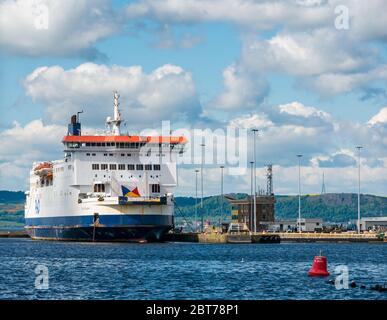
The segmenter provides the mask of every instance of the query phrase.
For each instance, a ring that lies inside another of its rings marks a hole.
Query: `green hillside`
[[[313,217],[320,218],[327,222],[346,222],[357,217],[357,194],[327,194],[325,195],[313,195],[303,196],[301,200],[302,204],[302,216],[309,218]],[[16,228],[24,226],[24,201],[25,197],[23,192],[18,192],[0,191],[0,228]],[[361,195],[361,210],[362,216],[374,217],[375,216],[387,216],[387,197],[383,197],[370,195]],[[276,196],[275,214],[277,219],[284,218],[296,219],[298,212],[298,196]],[[221,214],[221,196],[211,196],[203,199],[203,205],[204,209],[203,218],[215,222],[219,221]],[[195,216],[195,198],[189,197],[176,197],[176,205],[175,214],[177,222],[184,217],[191,219]],[[230,216],[230,206],[227,200],[224,198],[223,207],[223,221],[227,221]],[[201,219],[200,198],[197,202],[198,210],[198,219]],[[236,198],[244,198],[247,194],[230,194]]]
[[[25,198],[25,193],[20,191],[15,192],[9,191],[1,191],[0,189],[0,203],[19,203],[24,202]]]
[[[25,197],[24,192],[0,191],[0,229],[9,228],[20,228],[24,226],[24,201]]]
[[[309,218],[313,217],[317,218],[321,218],[325,221],[336,222],[345,222],[357,218],[357,194],[324,194],[326,195],[310,196],[304,196],[301,200],[302,212],[303,216]],[[387,197],[382,197],[371,195],[361,195],[361,215],[365,217],[387,216]],[[281,218],[285,218],[296,217],[298,210],[298,197],[290,196],[276,196],[276,217]]]
[[[327,222],[346,222],[357,218],[357,194],[326,194],[324,195],[309,195],[301,197],[302,216],[308,218],[321,218]],[[387,197],[382,197],[370,195],[361,195],[361,212],[362,216],[372,217],[379,216],[387,216]],[[275,215],[277,219],[286,218],[295,219],[298,214],[298,196],[276,196]],[[204,214],[204,219],[209,219],[215,221],[219,219],[221,211],[221,201],[219,196],[208,197],[203,200]],[[182,216],[193,217],[195,213],[195,198],[176,197],[176,202],[181,211],[176,211],[176,217]],[[224,202],[224,215],[230,212],[230,206],[226,199]],[[238,198],[245,198],[246,194],[234,194],[230,196]],[[200,214],[200,199],[198,202],[198,211]]]

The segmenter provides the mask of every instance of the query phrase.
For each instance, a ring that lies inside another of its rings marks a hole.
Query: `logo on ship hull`
[[[35,199],[35,213],[38,214],[40,213],[40,201],[39,199]]]
[[[122,190],[123,196],[128,197],[141,197],[141,196],[137,187],[135,187],[135,188],[131,190],[128,188],[124,186],[121,186]]]

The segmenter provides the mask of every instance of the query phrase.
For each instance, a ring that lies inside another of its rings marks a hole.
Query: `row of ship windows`
[[[64,172],[64,167],[58,167],[54,169],[54,172],[58,172],[56,173],[60,172]],[[71,170],[72,169],[72,165],[68,165],[68,170]]]
[[[70,148],[91,147],[109,147],[126,148],[130,148],[135,149],[143,147],[147,144],[146,142],[128,143],[102,142],[90,143],[86,143],[70,142],[66,145]],[[152,143],[152,145],[158,145],[158,147],[167,147],[174,148],[176,144],[162,143],[164,144],[158,143],[156,144]],[[149,143],[148,143],[149,146],[151,144]]]
[[[54,199],[59,196],[64,197],[72,196],[72,192],[70,191],[66,192],[62,191],[55,191],[57,192],[52,192],[46,193],[48,199]],[[36,196],[36,198],[40,198],[41,193],[37,193]]]
[[[53,194],[54,198],[58,196],[65,197],[71,196],[72,194],[72,192],[71,191],[67,192],[62,191],[58,192],[51,193]]]
[[[112,153],[104,153],[103,156],[108,156],[112,157],[115,155]],[[133,155],[129,153],[127,154],[121,153],[122,158],[123,157],[127,156],[129,157]],[[95,156],[98,154],[94,153],[86,153],[86,156]],[[165,154],[156,154],[156,156],[161,157],[165,157]],[[145,156],[151,156],[151,153],[149,152],[145,154],[147,155]],[[143,154],[140,154],[140,156],[143,156]]]
[[[109,147],[128,148],[136,148],[145,146],[146,144],[145,142],[139,143],[117,143],[113,142],[101,143],[96,142],[98,143],[85,143],[86,148],[87,147],[91,146],[92,147],[96,146],[98,147],[100,146],[105,147],[105,146]]]
[[[53,180],[51,179],[41,179],[41,180],[36,182],[36,186],[39,187],[43,187],[52,186],[53,184]]]
[[[111,156],[111,157],[115,155],[113,153],[109,153],[108,155],[108,153],[104,153],[104,156]],[[96,156],[96,153],[91,153],[93,154],[89,153],[86,153],[86,156]],[[122,157],[126,156],[130,157],[131,155],[130,153],[126,154],[122,153],[121,155]]]
[[[157,164],[151,165],[153,164],[144,164],[146,165],[140,164],[117,164],[92,164],[92,170],[117,170],[118,167],[118,170],[131,170],[131,171],[135,170],[142,171],[144,170],[149,171],[153,170],[156,171],[160,171],[161,169],[161,165]]]
[[[123,176],[125,175],[120,175],[120,178],[123,179],[128,179],[137,178],[141,179],[142,177],[142,175],[140,174],[137,176],[133,175],[129,175],[126,177]],[[161,177],[161,175],[150,175],[150,178],[153,179],[157,179]],[[94,177],[97,178],[102,178],[102,174],[100,177],[98,174],[95,174]],[[107,175],[103,175],[103,178],[107,178]],[[108,175],[108,179],[111,179],[110,175],[109,177]]]

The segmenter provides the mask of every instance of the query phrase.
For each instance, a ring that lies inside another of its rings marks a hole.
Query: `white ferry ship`
[[[184,151],[184,146],[187,141],[185,137],[161,136],[133,136],[121,134],[120,126],[122,121],[119,106],[119,95],[114,91],[114,118],[108,117],[106,122],[107,130],[105,135],[82,135],[79,114],[71,116],[71,122],[68,126],[68,134],[63,138],[64,156],[62,160],[34,163],[30,175],[30,190],[26,192],[25,217],[27,233],[34,239],[80,241],[159,241],[164,233],[173,228],[174,207],[173,190],[177,184],[176,157]]]

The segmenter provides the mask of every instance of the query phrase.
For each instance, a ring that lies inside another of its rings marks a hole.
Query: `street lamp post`
[[[302,155],[300,154],[297,155],[298,159],[298,203],[298,225],[299,233],[301,233],[301,168],[300,163]]]
[[[222,222],[223,217],[224,197],[223,195],[224,191],[224,166],[220,166],[221,172],[221,216],[220,221]]]
[[[256,129],[252,129],[252,131],[254,135],[254,182],[254,196],[253,200],[254,206],[253,210],[254,218],[253,216],[254,226],[254,233],[256,233],[256,229],[257,223],[256,218],[257,220],[256,213],[256,133],[260,130]]]
[[[198,206],[197,208],[198,200],[198,175],[199,171],[197,168],[195,171],[195,184],[196,188],[195,205],[195,232],[197,232],[197,216]]]
[[[203,143],[201,144],[202,150],[201,168],[201,230],[203,233],[204,229],[204,217],[203,200],[203,171],[205,152],[205,144]]]
[[[357,231],[359,235],[360,233],[360,197],[360,193],[361,189],[360,180],[361,176],[360,175],[360,166],[361,168],[360,157],[361,149],[363,148],[362,146],[358,146],[356,147],[358,150],[358,214],[357,227]]]
[[[250,163],[251,167],[250,165],[250,211],[249,220],[250,230],[254,229],[253,228],[253,167],[254,162],[252,160]]]

